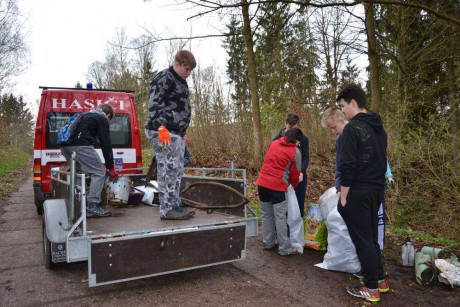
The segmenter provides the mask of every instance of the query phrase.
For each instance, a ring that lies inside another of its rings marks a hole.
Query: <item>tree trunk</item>
[[[379,66],[379,60],[377,52],[377,43],[375,33],[375,20],[374,7],[372,3],[364,3],[365,13],[365,24],[367,37],[368,47],[368,54],[370,73],[371,97],[371,104],[370,109],[374,112],[380,112],[381,94],[381,89],[379,77],[380,77]]]
[[[453,162],[456,163],[459,161],[459,154],[458,131],[459,108],[459,104],[456,99],[457,95],[457,85],[455,81],[456,80],[454,64],[452,57],[447,60],[447,79],[449,91],[448,92],[448,97],[450,109],[452,111],[451,120],[451,132],[452,136],[453,156]]]
[[[260,115],[259,96],[257,79],[255,58],[253,44],[254,46],[249,16],[249,6],[247,0],[241,0],[241,6],[243,18],[243,34],[247,53],[248,75],[250,86],[253,120],[254,152],[254,161],[256,167],[260,166],[263,158],[262,155],[262,143],[261,130]]]
[[[406,23],[405,19],[403,15],[403,7],[397,7],[398,12],[397,15],[397,28],[399,33],[398,37],[397,46],[397,60],[398,64],[397,77],[397,94],[398,102],[401,106],[401,118],[406,118],[408,109],[406,98],[407,89],[405,77],[406,77],[406,58],[405,54],[406,50],[406,39],[405,35]]]

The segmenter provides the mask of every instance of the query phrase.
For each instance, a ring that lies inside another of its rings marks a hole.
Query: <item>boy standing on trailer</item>
[[[184,158],[186,130],[190,124],[191,112],[189,100],[189,90],[186,80],[196,66],[196,61],[192,53],[186,50],[179,50],[175,56],[173,65],[157,74],[152,80],[148,102],[148,117],[145,128],[145,134],[152,145],[157,159],[157,177],[160,205],[160,218],[166,220],[182,220],[190,218],[194,214],[193,210],[189,211],[183,206],[179,196],[181,180],[184,169]]]

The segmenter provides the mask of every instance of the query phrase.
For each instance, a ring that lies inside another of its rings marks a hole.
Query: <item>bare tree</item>
[[[28,57],[28,49],[23,36],[24,25],[21,23],[19,11],[15,0],[0,0],[0,90],[8,84],[11,77],[16,76],[23,72],[26,66]]]
[[[338,7],[328,7],[317,10],[313,15],[313,31],[319,46],[318,49],[320,56],[319,58],[325,72],[324,79],[324,86],[322,98],[326,104],[330,104],[331,101],[335,101],[335,96],[339,86],[339,79],[340,71],[344,69],[346,63],[351,63],[351,57],[353,57],[355,52],[360,54],[363,50],[355,51],[359,44],[361,21],[358,25],[353,21],[354,16],[352,12],[344,14],[344,8]]]
[[[107,88],[108,86],[107,78],[106,74],[105,63],[104,63],[100,61],[95,61],[90,64],[88,71],[86,75],[87,80],[91,81],[95,87],[96,88]]]
[[[241,0],[241,7],[243,18],[243,34],[245,42],[247,54],[248,72],[248,77],[250,85],[253,119],[254,147],[254,158],[257,165],[261,164],[263,157],[261,130],[259,98],[259,92],[254,51],[254,45],[249,15],[249,6],[247,0]]]
[[[148,116],[147,104],[150,88],[150,81],[156,72],[154,69],[155,65],[155,55],[157,47],[156,44],[146,44],[147,37],[141,36],[132,41],[132,45],[135,47],[134,52],[133,68],[138,82],[137,83],[138,87],[135,90],[135,101],[141,128],[143,127]]]

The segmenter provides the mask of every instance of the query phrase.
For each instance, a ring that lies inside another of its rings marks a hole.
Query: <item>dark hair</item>
[[[366,109],[367,102],[366,95],[363,89],[357,85],[353,84],[350,84],[341,90],[341,91],[337,97],[337,101],[340,102],[341,99],[345,100],[349,104],[353,98],[357,103],[359,109]]]
[[[296,141],[301,141],[303,134],[301,130],[297,128],[292,128],[294,129],[287,130],[285,135],[287,144],[288,143],[296,143]]]
[[[296,125],[297,124],[299,120],[299,116],[293,113],[289,113],[286,117],[286,123],[287,123],[292,126]]]
[[[104,112],[106,114],[110,116],[110,120],[114,118],[115,112],[114,108],[110,105],[106,104],[100,104],[98,108]]]

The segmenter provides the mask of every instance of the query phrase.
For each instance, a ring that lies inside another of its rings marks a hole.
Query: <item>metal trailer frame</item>
[[[88,261],[88,283],[91,287],[183,271],[242,260],[246,257],[246,237],[257,236],[258,228],[257,216],[247,204],[240,210],[215,210],[212,214],[199,210],[194,217],[184,221],[160,221],[158,209],[146,206],[124,210],[121,217],[116,218],[92,219],[88,222],[86,216],[86,187],[85,174],[75,174],[75,152],[72,156],[70,172],[54,170],[51,177],[55,199],[45,201],[43,219],[45,262],[47,247],[50,260],[48,267],[52,267],[59,262],[71,263],[75,262]],[[246,169],[234,169],[232,163],[231,168],[187,168],[187,170],[201,173],[201,176],[183,176],[183,182],[214,181],[238,187],[246,196]],[[222,171],[230,173],[230,178],[212,177],[208,174]],[[146,174],[129,174],[134,179]],[[66,180],[61,179],[62,175],[67,176]],[[77,184],[76,179],[85,184]],[[235,178],[239,173],[242,178]],[[127,222],[121,225],[124,218]]]

